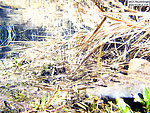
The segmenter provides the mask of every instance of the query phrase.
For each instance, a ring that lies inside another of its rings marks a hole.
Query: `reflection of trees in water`
[[[12,35],[10,26],[7,26],[7,22],[8,18],[7,19],[6,11],[4,11],[1,7],[0,10],[0,59],[4,57],[6,55],[3,53],[10,51],[11,49],[7,46],[9,45],[9,41],[13,40],[10,38],[12,38],[11,34]]]
[[[10,44],[11,42],[9,41],[14,41],[15,39],[15,32],[14,27],[7,25],[5,21],[4,23],[1,23],[0,28],[0,32],[1,36],[0,45],[2,46],[6,46]]]
[[[1,9],[0,7],[0,59],[5,57],[7,52],[10,51],[11,51],[10,44],[13,44],[12,40],[13,41],[42,41],[45,39],[41,36],[45,36],[48,34],[43,33],[44,29],[40,28],[29,29],[25,30],[24,28],[26,28],[25,26],[27,25],[23,24],[11,24],[13,23],[13,19],[12,21],[11,18],[7,16],[7,11],[9,7],[2,6],[0,5]],[[10,10],[14,10],[16,9],[12,9]]]
[[[4,10],[0,8],[0,17],[2,18],[6,18],[6,14]]]
[[[0,59],[5,57],[5,53],[3,52],[7,52],[12,50],[8,47],[1,47],[0,50]]]
[[[24,26],[25,25],[17,25],[13,28],[15,28],[15,36],[16,34],[15,38],[16,36],[15,41],[44,41],[46,36],[50,35],[49,34],[44,32],[45,30],[45,29],[38,27],[40,28],[26,29],[25,31]]]
[[[0,28],[0,47],[1,45],[0,50],[0,58],[4,57],[6,55],[3,53],[10,51],[11,49],[9,47],[11,39],[12,40],[13,40],[11,36],[12,34],[10,30],[9,25],[8,27],[5,23],[1,23]]]
[[[25,30],[23,29],[23,25],[19,25],[11,26],[6,25],[6,22],[5,22],[1,24],[0,27],[0,36],[1,34],[0,41],[0,47],[1,45],[0,54],[0,58],[3,58],[5,56],[5,52],[11,51],[11,47],[10,49],[9,45],[14,43],[11,41],[42,41],[46,38],[41,36],[44,36],[49,35],[43,32],[44,30],[42,28],[32,29]]]

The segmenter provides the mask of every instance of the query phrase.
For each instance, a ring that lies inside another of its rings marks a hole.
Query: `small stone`
[[[129,67],[128,72],[129,75],[136,75],[141,74],[146,75],[144,74],[149,75],[150,75],[150,62],[147,61],[147,60],[139,58],[133,58],[135,59],[131,59],[129,63]]]

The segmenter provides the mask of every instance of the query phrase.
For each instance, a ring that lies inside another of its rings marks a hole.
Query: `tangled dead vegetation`
[[[37,109],[43,110],[47,109],[50,113],[52,108],[48,107],[48,105],[56,95],[60,91],[64,92],[65,91],[69,93],[69,96],[63,98],[69,98],[68,100],[61,103],[57,103],[58,107],[54,106],[54,112],[64,107],[68,109],[76,108],[74,103],[81,107],[79,103],[84,97],[73,96],[78,93],[71,93],[76,90],[84,90],[88,87],[99,85],[104,86],[111,86],[110,80],[119,74],[123,76],[128,74],[128,64],[131,59],[136,58],[141,58],[150,61],[150,27],[148,7],[145,7],[145,12],[143,7],[129,7],[117,0],[110,1],[86,0],[78,1],[60,0],[61,2],[52,1],[50,0],[42,2],[42,7],[38,2],[30,1],[34,2],[24,6],[14,5],[9,7],[15,8],[19,8],[22,10],[17,10],[18,14],[14,14],[11,18],[12,20],[17,18],[13,23],[20,21],[20,16],[23,15],[21,25],[26,24],[26,29],[41,27],[45,28],[43,32],[52,34],[50,35],[42,36],[34,35],[34,37],[44,37],[45,41],[10,41],[8,46],[12,48],[8,53],[7,59],[1,59],[0,73],[1,75],[1,86],[15,85],[16,88],[19,87],[14,84],[27,83],[28,86],[35,88],[35,92],[27,93],[30,95],[34,95],[38,88],[43,89],[39,94],[43,95],[45,94],[41,94],[43,90],[56,92],[50,95],[52,97],[46,100],[47,104],[43,104],[44,107],[40,104]],[[69,29],[68,37],[64,38],[62,30]],[[31,9],[36,10],[37,16],[33,16],[31,12],[27,12]],[[3,5],[10,5],[10,0],[2,1]],[[25,94],[32,89],[26,88]],[[48,9],[50,4],[54,10]],[[31,96],[33,102],[37,100]],[[61,23],[65,26],[58,27]],[[37,98],[42,98],[36,93]],[[60,20],[65,20],[66,24],[65,24]],[[71,28],[73,24],[76,28]],[[4,54],[7,52],[2,52],[0,54]],[[44,17],[47,17],[46,22]],[[77,29],[72,32],[72,29]],[[78,85],[78,88],[73,88]],[[40,15],[38,11],[43,14]],[[55,9],[56,5],[58,9]],[[39,14],[41,17],[39,20]],[[127,79],[125,78],[121,79],[122,80]],[[5,94],[8,92],[2,92]],[[102,105],[102,111],[104,110]],[[8,25],[14,24],[12,23]]]

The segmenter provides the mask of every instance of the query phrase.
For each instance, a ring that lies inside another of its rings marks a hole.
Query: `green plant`
[[[97,96],[93,96],[91,91],[91,94],[89,96],[90,106],[88,107],[88,111],[93,112],[94,112],[99,109],[98,106],[99,101],[99,97]]]
[[[65,104],[63,104],[65,99],[67,98],[65,97],[69,94],[67,93],[62,93],[59,88],[59,86],[52,96],[51,97],[49,93],[47,96],[45,95],[41,98],[35,98],[35,102],[33,102],[31,103],[32,107],[34,110],[35,111],[50,111],[48,112],[57,111],[59,109],[64,108]]]
[[[148,113],[150,110],[150,93],[147,87],[145,87],[143,91],[143,98],[136,94],[134,94],[134,100],[135,102],[139,102],[143,105],[144,105],[147,112]]]
[[[19,92],[10,92],[10,96],[13,98],[8,100],[14,100],[18,102],[28,101],[29,100],[27,96],[28,95],[23,94],[22,91],[17,91]]]
[[[22,66],[21,62],[14,57],[13,56],[13,60],[14,60],[16,65],[18,66]]]
[[[124,100],[118,97],[116,97],[117,104],[121,112],[126,113],[132,113],[132,109],[131,111],[130,106],[125,103]]]
[[[147,113],[150,111],[150,93],[147,87],[145,87],[143,91],[143,97],[139,96],[138,94],[134,94],[134,102],[139,102],[143,105],[146,110]],[[119,108],[121,111],[121,112],[126,113],[132,113],[133,112],[130,108],[130,106],[125,103],[124,100],[118,97],[116,97],[117,104]]]

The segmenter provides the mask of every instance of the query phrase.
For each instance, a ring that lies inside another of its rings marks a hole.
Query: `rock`
[[[138,74],[146,75],[150,75],[150,62],[147,61],[147,60],[139,58],[135,58],[131,60],[130,60],[129,64],[129,68],[128,73],[130,75],[140,75]]]

